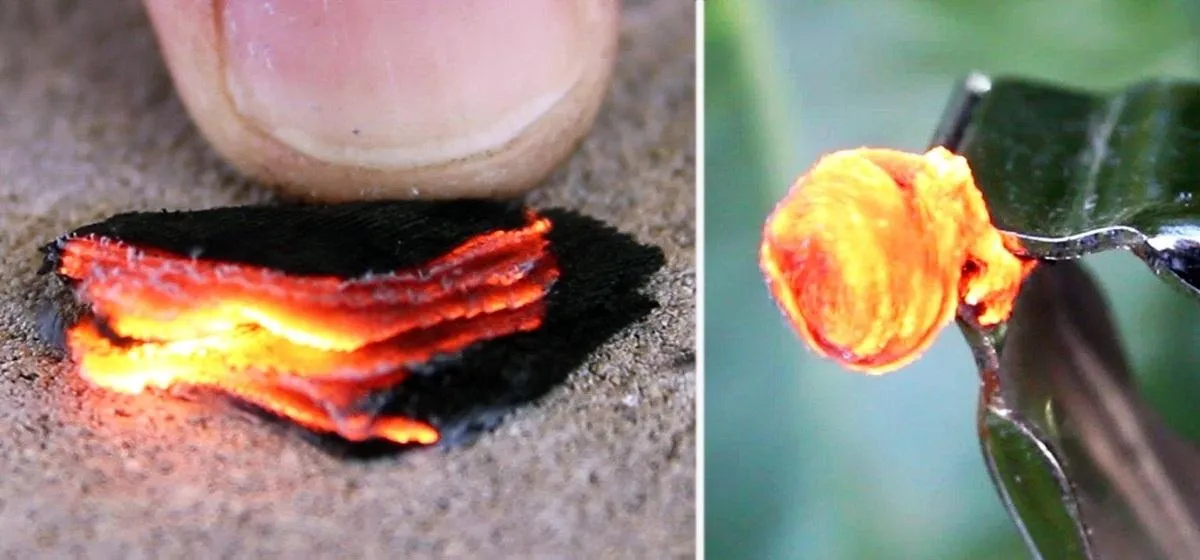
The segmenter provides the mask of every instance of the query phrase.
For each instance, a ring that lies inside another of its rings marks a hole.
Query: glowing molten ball
[[[766,221],[759,261],[772,295],[801,337],[817,352],[855,370],[876,374],[890,372],[915,360],[954,317],[960,302],[976,307],[979,323],[989,327],[1008,318],[1020,285],[1035,261],[1016,258],[994,226],[965,159],[939,147],[921,155],[883,149],[860,149],[837,152],[823,157],[811,171],[799,178]]]

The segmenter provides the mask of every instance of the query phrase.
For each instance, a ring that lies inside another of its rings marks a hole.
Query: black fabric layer
[[[546,317],[540,329],[475,344],[460,353],[443,356],[415,369],[415,375],[393,389],[373,396],[364,406],[386,415],[401,416],[427,421],[442,433],[442,446],[459,445],[496,426],[510,409],[533,402],[563,382],[596,348],[628,326],[646,317],[657,304],[639,290],[665,262],[660,249],[647,246],[599,221],[571,211],[556,209],[538,212],[554,223],[548,238],[562,274],[547,297]],[[525,220],[521,207],[506,203],[476,202],[375,202],[324,206],[230,208],[192,212],[123,214],[65,235],[96,234],[144,247],[269,267],[296,274],[333,274],[346,277],[417,265],[435,258],[473,235],[498,228],[519,227]],[[332,435],[311,434],[310,440],[339,455],[371,457],[404,449],[386,442],[351,443]],[[48,262],[53,262],[58,244],[46,246]]]
[[[250,206],[179,212],[141,212],[116,215],[104,221],[79,228],[43,248],[49,257],[48,267],[53,269],[53,256],[59,245],[74,236],[96,235],[117,239],[132,244],[200,258],[263,266],[296,275],[326,275],[350,277],[417,266],[442,255],[470,237],[496,229],[520,228],[526,221],[520,204],[509,202],[470,200],[462,201],[391,201],[317,205]]]

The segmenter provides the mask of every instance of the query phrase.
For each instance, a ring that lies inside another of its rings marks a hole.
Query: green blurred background
[[[982,462],[974,426],[977,381],[969,351],[956,329],[948,329],[932,350],[914,365],[881,379],[850,373],[814,357],[796,338],[769,301],[755,260],[761,222],[794,178],[825,152],[865,145],[924,151],[954,84],[970,70],[1049,79],[1076,86],[1108,89],[1151,76],[1200,77],[1200,9],[1192,2],[1134,0],[989,1],[985,0],[802,1],[706,0],[705,97],[705,309],[706,549],[709,558],[1019,558],[1028,556],[994,492]],[[1144,394],[1177,429],[1199,439],[1200,353],[1194,334],[1200,326],[1195,304],[1158,282],[1140,262],[1127,254],[1106,254],[1088,259],[1109,294]]]

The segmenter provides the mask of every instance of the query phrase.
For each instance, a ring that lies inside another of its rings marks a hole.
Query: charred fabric
[[[127,213],[74,230],[43,247],[43,273],[53,272],[70,287],[72,306],[56,308],[47,339],[60,341],[79,374],[96,387],[126,393],[187,387],[216,392],[269,417],[291,422],[329,449],[356,454],[462,442],[495,426],[507,411],[542,396],[572,373],[596,347],[650,312],[656,304],[639,290],[664,261],[662,253],[594,219],[563,209],[539,211],[514,203],[491,201],[390,201],[342,204],[233,207],[198,211]]]

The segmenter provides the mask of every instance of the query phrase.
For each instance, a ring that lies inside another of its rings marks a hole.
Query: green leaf
[[[1031,431],[1032,425],[1022,419],[1014,418],[1009,410],[995,403],[988,405],[993,396],[985,393],[981,395],[980,418],[981,442],[988,467],[996,483],[1005,507],[1014,513],[1014,521],[1032,548],[1051,558],[1087,558],[1088,542],[1084,537],[1084,528],[1079,520],[1077,504],[1061,464],[1053,451],[1044,444],[1045,438]]]
[[[977,75],[965,81],[934,141],[967,157],[998,228],[1016,235],[1030,253],[1041,258],[1072,258],[1104,250],[1129,248],[1158,271],[1170,271],[1188,287],[1195,284],[1187,267],[1198,257],[1180,254],[1200,250],[1200,130],[1200,83],[1171,80],[1148,81],[1111,94],[1090,93],[1020,79],[993,80]]]
[[[1100,291],[1081,267],[1072,262],[1051,262],[1106,250],[1130,250],[1154,270],[1197,296],[1200,260],[1200,85],[1173,81],[1146,82],[1114,94],[1094,94],[1018,80],[993,81],[973,75],[953,102],[934,141],[968,157],[998,227],[1020,240],[1027,253],[1046,260],[1026,282],[1009,323],[990,329],[980,329],[966,307],[960,313],[960,326],[974,351],[983,381],[978,415],[982,449],[1001,498],[1032,548],[1046,558],[1200,558],[1200,450],[1171,431],[1135,391],[1128,362]]]

